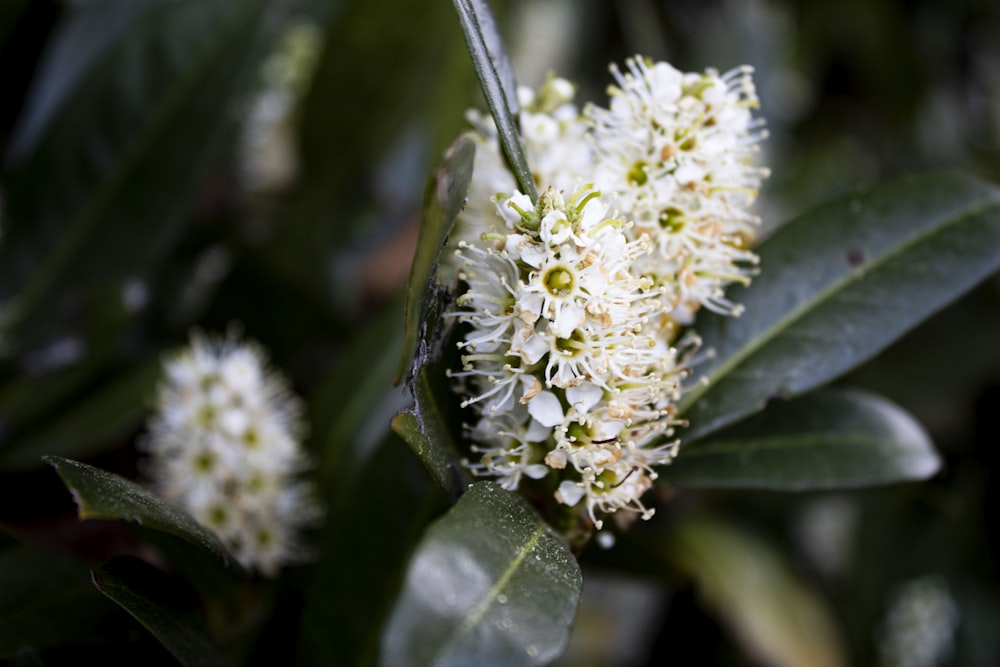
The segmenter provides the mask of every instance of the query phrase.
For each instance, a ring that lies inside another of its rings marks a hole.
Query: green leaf
[[[392,434],[388,435],[360,473],[338,480],[335,489],[327,485],[328,517],[319,539],[320,556],[304,586],[306,601],[300,625],[298,652],[301,665],[374,665],[383,626],[393,600],[398,591],[409,554],[428,521],[446,508],[444,500],[419,463]]]
[[[108,386],[84,396],[66,412],[52,415],[44,427],[0,450],[0,469],[13,470],[32,468],[40,464],[40,455],[54,455],[84,457],[94,454],[111,444],[116,444],[115,438],[125,435],[140,422],[147,409],[147,403],[160,372],[160,364],[156,360],[138,364],[113,380]]]
[[[505,155],[522,192],[535,201],[538,197],[533,177],[527,162],[519,131],[519,109],[516,93],[516,84],[512,68],[494,19],[485,0],[454,0],[469,51],[485,97],[498,130],[498,136]]]
[[[875,355],[912,327],[1000,268],[1000,190],[960,172],[908,177],[837,200],[782,227],[759,248],[761,272],[749,289],[737,287],[728,296],[747,307],[741,318],[722,318],[707,313],[695,325],[715,357],[698,370],[708,381],[694,388],[681,400],[678,411],[692,423],[686,437],[689,442],[763,408],[769,399],[799,395],[823,384]]]
[[[519,497],[491,482],[479,482],[472,487],[445,516],[429,527],[410,562],[403,588],[383,635],[381,665],[543,665],[555,659],[565,648],[582,587],[582,579],[578,564],[560,537]]]
[[[150,271],[180,237],[197,194],[220,157],[238,118],[233,105],[247,89],[265,46],[281,25],[278,14],[289,7],[256,0],[223,0],[212,2],[157,0],[146,5],[114,42],[92,59],[86,72],[81,72],[57,105],[38,139],[24,140],[31,146],[6,183],[6,240],[0,251],[0,300],[6,301],[6,326],[24,336],[53,326],[51,307],[57,296],[80,291],[85,285],[124,279]],[[92,11],[114,13],[118,6],[134,2],[99,3]],[[105,26],[98,20],[90,23],[97,32]]]
[[[56,456],[47,456],[42,459],[52,465],[73,496],[78,506],[78,515],[81,520],[95,519],[122,520],[133,522],[148,528],[171,534],[207,550],[224,563],[236,567],[236,561],[217,537],[188,514],[135,483],[112,473],[75,461]]]
[[[660,479],[673,486],[713,488],[753,488],[792,491],[849,488],[928,478],[939,470],[941,462],[924,428],[906,411],[878,395],[855,389],[825,389],[787,403],[773,403],[766,411],[710,438],[682,447],[676,461],[661,470]]]
[[[103,640],[96,631],[109,615],[116,613],[114,607],[94,591],[87,577],[87,566],[73,558],[33,546],[24,545],[0,551],[0,661],[35,652],[39,653],[51,648],[100,644]]]
[[[469,477],[459,462],[458,450],[447,425],[455,422],[461,418],[448,409],[448,405],[442,400],[453,397],[448,388],[433,383],[432,379],[445,377],[436,364],[421,367],[412,383],[415,402],[414,406],[396,416],[392,423],[393,431],[403,439],[420,459],[431,475],[452,501],[456,500],[469,483]]]
[[[454,143],[447,153],[444,163],[435,172],[426,189],[421,230],[408,284],[404,318],[404,353],[397,377],[397,382],[408,369],[415,354],[417,367],[426,362],[431,353],[426,349],[417,350],[420,343],[427,345],[434,329],[431,313],[434,299],[440,298],[438,289],[433,282],[442,249],[464,205],[472,175],[475,146],[470,139],[463,137]]]
[[[804,585],[778,553],[761,540],[725,524],[705,517],[684,519],[676,524],[667,547],[667,558],[694,579],[707,605],[727,623],[756,662],[774,667],[839,667],[846,664],[838,632],[827,610],[815,594]]]
[[[193,611],[197,598],[192,595],[190,600],[185,600],[177,581],[147,563],[130,556],[119,556],[91,570],[93,582],[100,592],[123,608],[152,633],[184,666],[209,666],[228,664],[204,630],[205,620]]]

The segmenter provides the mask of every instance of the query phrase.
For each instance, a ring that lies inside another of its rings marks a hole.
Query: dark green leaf
[[[459,422],[460,418],[446,401],[454,397],[449,388],[442,382],[434,382],[435,378],[443,380],[445,376],[437,364],[422,366],[411,383],[415,401],[413,407],[400,414],[393,420],[392,428],[410,447],[418,456],[432,476],[452,501],[456,500],[470,482],[468,475],[460,464],[458,450],[448,425]]]
[[[739,318],[722,318],[709,314],[699,319],[695,326],[716,357],[698,370],[708,381],[692,389],[681,402],[678,410],[692,423],[686,439],[693,440],[763,408],[769,398],[795,396],[823,384],[872,357],[916,324],[1000,268],[1000,190],[964,174],[945,173],[909,177],[835,201],[784,226],[759,248],[761,272],[749,289],[735,288],[729,296],[747,307]]]
[[[746,649],[759,663],[779,667],[839,667],[846,664],[840,638],[829,613],[816,595],[806,587],[776,551],[759,539],[717,521],[702,517],[685,519],[674,525],[672,538],[667,545],[667,558],[694,579],[705,601],[732,629]]]
[[[24,469],[40,465],[40,455],[53,455],[86,457],[115,442],[115,438],[124,435],[138,423],[147,409],[147,404],[160,372],[159,361],[136,365],[102,389],[84,397],[66,412],[53,415],[43,428],[16,442],[11,447],[0,450],[0,469]]]
[[[51,326],[53,298],[97,281],[120,281],[150,271],[155,261],[164,256],[181,234],[191,206],[236,124],[235,102],[247,88],[265,45],[281,25],[278,15],[288,7],[259,0],[225,0],[210,2],[149,2],[114,43],[100,51],[53,111],[37,142],[24,140],[33,147],[7,181],[7,233],[0,254],[0,299],[6,300],[8,326],[36,330]],[[117,6],[135,2],[98,3],[100,11],[113,12]]]
[[[461,489],[458,479],[457,470],[454,464],[454,458],[446,448],[440,445],[440,440],[426,436],[414,412],[409,410],[397,415],[392,422],[392,430],[404,440],[425,465],[434,480],[453,500],[458,498]]]
[[[177,581],[137,558],[122,555],[92,569],[93,582],[100,592],[118,604],[151,632],[184,666],[207,666],[228,664],[204,631],[204,619],[195,613],[191,604],[198,600],[185,600]]]
[[[320,539],[320,557],[305,585],[306,602],[300,626],[299,656],[304,665],[355,665],[360,667],[374,664],[385,619],[400,585],[409,553],[428,521],[446,506],[443,498],[419,463],[391,433],[358,474],[341,478],[327,487],[329,512]]]
[[[426,189],[421,230],[408,284],[404,318],[404,353],[397,377],[397,382],[408,369],[415,354],[417,367],[427,362],[430,351],[426,349],[418,351],[418,344],[427,345],[435,324],[431,321],[432,300],[440,296],[433,282],[441,251],[464,204],[472,174],[475,145],[469,138],[461,137],[449,150],[441,167],[436,170]]]
[[[47,456],[42,459],[52,465],[73,496],[78,506],[78,515],[81,520],[93,519],[124,520],[134,522],[148,528],[171,534],[209,551],[225,564],[236,563],[226,548],[212,532],[202,526],[187,513],[158,497],[148,490],[131,481],[89,465],[56,456]]]
[[[520,139],[515,77],[494,19],[485,0],[454,0],[466,41],[488,105],[498,130],[498,136],[505,155],[522,192],[526,194],[534,201],[538,196],[533,177],[525,156],[525,151]]]
[[[19,655],[41,652],[49,648],[99,644],[102,640],[95,630],[111,614],[115,613],[114,607],[96,593],[88,580],[87,566],[75,559],[32,546],[20,546],[0,552],[0,660],[7,660]]]
[[[434,480],[453,502],[458,498],[469,481],[468,476],[459,463],[459,457],[439,404],[429,387],[425,369],[420,370],[414,382],[414,388],[417,393],[417,406],[400,413],[392,420],[392,430],[403,439],[421,461]]]
[[[909,413],[878,395],[858,390],[826,389],[787,403],[775,403],[762,413],[712,437],[681,448],[678,458],[661,471],[661,479],[671,485],[691,487],[757,488],[790,491],[847,488],[928,478],[940,468],[940,460],[928,435]]]
[[[519,497],[490,482],[479,482],[471,488],[446,515],[428,528],[410,563],[405,582],[383,636],[381,663],[385,665],[544,665],[556,658],[565,648],[582,587],[580,568],[560,537]]]

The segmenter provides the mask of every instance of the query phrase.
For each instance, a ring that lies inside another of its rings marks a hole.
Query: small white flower
[[[310,486],[298,478],[306,463],[298,441],[301,431],[301,406],[280,377],[267,369],[261,348],[232,339],[209,339],[195,335],[189,347],[167,360],[157,399],[157,411],[150,423],[149,466],[157,491],[214,531],[244,566],[272,576],[282,565],[303,559],[305,553],[297,538],[300,528],[318,518],[319,511]]]

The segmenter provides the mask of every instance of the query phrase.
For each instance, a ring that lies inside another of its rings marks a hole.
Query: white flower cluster
[[[479,245],[463,243],[458,251],[465,265],[459,276],[469,288],[459,297],[457,317],[470,328],[461,344],[463,370],[452,375],[463,378],[463,390],[470,395],[462,406],[476,405],[483,418],[470,431],[482,460],[469,466],[474,472],[497,476],[505,487],[515,489],[523,476],[539,480],[554,470],[562,471],[556,499],[571,506],[585,499],[590,518],[601,527],[596,514],[630,506],[649,516],[639,498],[655,478],[654,465],[669,462],[676,444],[646,447],[657,436],[669,432],[671,407],[679,394],[683,371],[677,363],[678,352],[658,336],[655,324],[661,311],[660,291],[649,278],[632,274],[633,263],[653,250],[646,235],[630,240],[628,223],[609,214],[609,206],[599,192],[586,185],[576,190],[567,201],[551,187],[535,203],[520,193],[496,199],[505,231],[489,233]]]
[[[467,464],[474,474],[494,476],[508,489],[518,488],[525,479],[549,481],[559,504],[581,507],[599,530],[603,514],[628,507],[650,517],[640,498],[657,476],[653,467],[671,462],[678,444],[671,440],[675,409],[697,340],[692,334],[675,344],[679,331],[702,305],[722,314],[739,315],[740,307],[724,298],[724,288],[732,282],[749,283],[757,258],[748,248],[757,220],[748,210],[767,171],[752,164],[764,131],[750,111],[758,105],[748,67],[725,73],[683,74],[664,62],[653,64],[638,58],[628,61],[626,74],[611,66],[618,86],[610,88],[610,108],[588,105],[582,113],[573,103],[574,86],[561,78],[550,78],[537,93],[522,88],[520,123],[528,163],[541,195],[537,201],[515,190],[516,182],[505,164],[491,119],[470,111],[477,150],[467,206],[456,227],[458,276],[464,286],[453,315],[464,325],[462,367],[455,385],[480,418],[466,429],[481,460]]]
[[[148,448],[150,473],[158,492],[214,531],[244,566],[273,576],[283,564],[303,560],[304,552],[298,540],[298,530],[321,515],[310,485],[298,477],[307,464],[299,444],[301,406],[279,375],[267,369],[262,349],[233,339],[207,339],[196,335],[189,346],[168,360],[157,398],[157,411],[151,421]]]

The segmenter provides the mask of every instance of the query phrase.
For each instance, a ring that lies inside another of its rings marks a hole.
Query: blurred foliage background
[[[71,498],[40,456],[54,454],[82,459],[132,478],[140,476],[137,451],[163,352],[183,344],[192,326],[215,332],[236,325],[266,346],[308,401],[309,443],[328,505],[328,525],[313,536],[321,559],[263,587],[264,610],[240,621],[263,628],[257,637],[235,640],[247,662],[290,653],[304,663],[339,650],[350,665],[372,656],[371,626],[385,613],[379,605],[422,525],[446,506],[409,452],[388,431],[388,420],[408,399],[391,385],[401,348],[401,300],[427,176],[464,125],[464,109],[483,105],[452,3],[423,0],[218,0],[207,4],[182,0],[12,0],[0,6],[0,153],[3,165],[0,222],[0,428],[0,589],[12,592],[0,618],[0,657],[57,663],[86,653],[171,661],[153,638],[92,588],[85,568],[122,552],[149,556],[145,543],[116,523],[77,522]],[[760,592],[756,576],[776,598],[803,584],[831,608],[847,664],[1000,665],[1000,542],[986,520],[1000,509],[997,490],[1000,376],[1000,280],[995,276],[852,375],[850,383],[878,390],[908,408],[929,429],[946,460],[944,472],[928,483],[839,494],[679,493],[656,516],[709,512],[732,523],[760,566],[722,596],[664,563],[647,524],[636,526],[635,539],[608,552],[584,552],[585,599],[565,665],[793,665],[760,649],[775,642],[738,610]],[[508,0],[494,3],[520,82],[537,87],[552,70],[579,83],[579,102],[602,97],[609,64],[639,52],[689,71],[752,64],[770,134],[762,162],[773,168],[758,205],[766,234],[790,217],[837,194],[905,172],[956,166],[1000,182],[1000,6],[987,0],[711,1]],[[923,627],[944,631],[942,657],[892,659],[893,608],[912,590],[931,590]],[[18,653],[12,637],[28,628],[29,607],[53,619],[31,653]],[[373,597],[350,610],[329,598]],[[719,569],[732,572],[740,560],[734,553]]]

